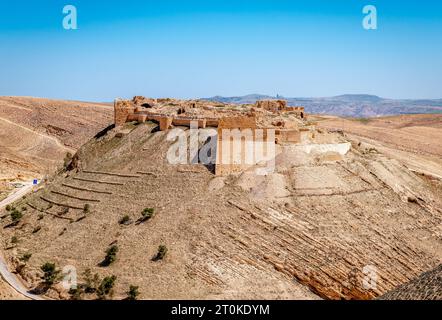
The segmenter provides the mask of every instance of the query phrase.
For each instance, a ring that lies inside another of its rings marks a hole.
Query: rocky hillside
[[[380,299],[385,300],[442,300],[442,264],[436,268],[424,273],[418,277],[407,283],[402,285],[380,297]]]
[[[0,97],[0,193],[2,188],[2,182],[39,177],[45,174],[53,172],[55,167],[61,164],[67,152],[73,153],[99,131],[107,126],[112,122],[113,110],[111,106],[103,104],[24,97]]]
[[[166,160],[166,154],[172,142],[166,140],[166,132],[156,130],[153,122],[137,125],[128,123],[122,130],[113,129],[93,139],[81,148],[71,165],[70,171],[57,175],[34,193],[13,205],[24,214],[22,218],[13,222],[10,215],[3,211],[1,239],[10,270],[17,270],[30,288],[38,288],[41,283],[41,265],[51,261],[59,268],[74,266],[83,284],[87,279],[82,275],[88,269],[100,279],[114,274],[116,278],[113,298],[123,298],[130,285],[137,285],[143,299],[177,298],[181,299],[232,298],[267,299],[370,299],[381,295],[439,264],[442,258],[442,188],[436,181],[410,171],[400,163],[354,141],[353,147],[344,160],[337,159],[332,155],[308,155],[290,146],[279,146],[276,172],[267,176],[257,176],[249,171],[236,176],[216,177],[203,165],[171,165]],[[70,298],[59,284],[44,293],[55,298]],[[367,287],[366,277],[373,272],[375,281]],[[91,299],[97,296],[93,293],[83,293],[80,298]],[[25,263],[22,257],[32,255]]]

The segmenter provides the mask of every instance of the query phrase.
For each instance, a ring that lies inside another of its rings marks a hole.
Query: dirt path
[[[1,117],[0,116],[0,120],[17,127],[19,127],[24,130],[30,132],[34,134],[42,137],[49,140],[53,141],[59,148],[64,149],[72,153],[75,153],[75,150],[64,145],[57,139],[54,137],[41,133],[35,131],[31,129],[26,127],[10,121]]]
[[[28,290],[14,274],[10,272],[9,271],[2,255],[0,253],[0,272],[2,279],[21,295],[29,299],[34,300],[46,300],[40,296],[35,295],[28,292]]]
[[[7,265],[0,251],[0,273],[2,278],[16,291],[23,296],[32,300],[44,300],[42,297],[29,293],[28,290],[16,276],[8,270]],[[0,209],[11,203],[12,203],[18,199],[31,191],[32,191],[33,186],[32,182],[26,182],[24,187],[17,191],[10,194],[7,198],[0,202]]]
[[[13,192],[6,198],[2,201],[0,203],[0,209],[1,209],[14,202],[26,194],[31,191],[33,186],[32,181],[28,181],[30,182],[25,182],[23,187],[18,189],[17,189]]]

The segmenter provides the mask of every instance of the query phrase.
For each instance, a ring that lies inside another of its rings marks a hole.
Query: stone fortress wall
[[[159,130],[163,131],[180,126],[190,127],[191,123],[197,124],[199,128],[214,127],[218,130],[217,143],[217,158],[215,168],[215,175],[227,175],[231,173],[240,172],[263,161],[275,148],[274,144],[288,143],[293,144],[300,143],[302,138],[302,132],[310,132],[311,128],[306,124],[304,107],[295,107],[287,106],[287,102],[283,100],[264,100],[248,105],[231,105],[199,100],[154,99],[137,96],[130,100],[116,99],[114,103],[115,127],[121,127],[127,122],[136,121],[140,123],[153,120],[159,124]]]

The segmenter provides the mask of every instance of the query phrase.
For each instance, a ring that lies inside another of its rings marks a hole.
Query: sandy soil
[[[60,165],[67,152],[74,153],[76,149],[102,129],[111,123],[113,112],[111,106],[104,104],[55,100],[26,97],[0,97],[0,182],[37,178],[53,172],[56,167]],[[6,186],[0,183],[0,192],[5,190]]]
[[[356,120],[346,119],[335,117],[316,117],[319,127],[331,130],[341,130],[354,140],[366,143],[376,148],[390,157],[397,159],[412,169],[421,172],[442,178],[442,114],[427,114],[425,115],[408,115],[377,118],[367,118]]]
[[[15,235],[20,241],[5,253],[11,270],[17,267],[18,257],[25,253],[33,253],[22,276],[30,288],[39,284],[39,266],[51,260],[61,268],[67,265],[75,266],[80,275],[88,267],[101,276],[116,274],[115,299],[123,298],[130,284],[139,285],[142,299],[220,299],[233,298],[256,299],[368,299],[376,297],[438,265],[442,258],[442,190],[439,181],[413,173],[396,160],[357,143],[345,157],[302,154],[289,146],[280,146],[276,170],[273,174],[258,177],[247,172],[236,176],[216,177],[203,166],[178,166],[167,163],[165,156],[171,144],[164,131],[152,133],[153,125],[146,123],[123,130],[126,134],[118,135],[115,129],[102,138],[92,140],[80,150],[79,170],[59,175],[47,183],[43,189],[17,203],[17,207],[28,206],[24,217],[18,226],[6,227],[11,221],[8,217],[3,219],[1,240],[4,246],[11,246],[10,239]],[[117,244],[119,248],[116,262],[107,268],[99,266],[110,244]],[[377,286],[365,288],[363,282],[367,265],[377,271]],[[137,225],[142,209],[155,208],[155,217]],[[161,261],[151,261],[161,243],[168,247],[167,257]],[[66,292],[50,291],[48,295],[55,298],[67,298]],[[117,223],[127,213],[133,222],[127,226]],[[91,205],[90,213],[83,213],[86,203]]]

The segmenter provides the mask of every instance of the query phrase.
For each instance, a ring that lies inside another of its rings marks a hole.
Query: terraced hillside
[[[54,177],[37,191],[14,205],[25,213],[19,222],[11,225],[10,215],[3,215],[1,236],[10,269],[17,269],[30,288],[37,287],[41,280],[39,267],[46,262],[55,262],[58,267],[74,266],[79,276],[88,268],[102,276],[117,275],[114,299],[123,298],[130,284],[139,286],[142,299],[174,298],[192,298],[367,299],[376,297],[438,265],[442,258],[442,189],[439,181],[410,171],[399,162],[388,158],[375,150],[355,144],[344,160],[305,154],[289,146],[279,145],[275,172],[266,176],[257,176],[249,171],[236,176],[216,177],[203,165],[172,165],[167,162],[166,155],[172,142],[166,139],[167,132],[155,130],[156,124],[147,123],[136,126],[129,123],[119,131],[114,128],[101,137],[93,139],[80,149],[69,171]],[[116,261],[108,266],[101,265],[107,249],[113,245],[118,246]],[[59,284],[45,293],[52,298],[69,298]],[[168,250],[163,260],[155,260],[159,245],[165,245]],[[154,208],[154,216],[149,219],[142,219],[144,208]],[[367,287],[367,269],[375,273],[375,283]],[[25,264],[18,259],[28,252],[33,256]],[[89,293],[81,298],[94,298]],[[126,214],[130,219],[121,220]],[[17,241],[11,242],[13,235]]]

